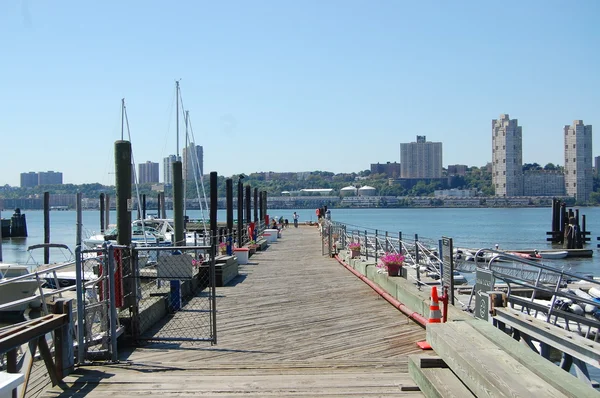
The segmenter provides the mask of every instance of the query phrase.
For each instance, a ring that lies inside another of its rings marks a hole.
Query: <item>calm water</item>
[[[405,240],[414,238],[415,233],[419,235],[419,239],[437,241],[444,235],[454,238],[454,245],[458,247],[480,248],[485,247],[492,248],[496,244],[505,249],[548,249],[553,248],[546,241],[546,231],[550,231],[551,221],[551,208],[486,208],[461,209],[435,208],[433,209],[331,209],[332,219],[349,224],[355,229],[386,231],[396,236],[401,231]],[[43,242],[43,211],[26,211],[29,237],[24,239],[3,239],[3,262],[25,262],[29,259],[26,252],[27,246]],[[67,244],[73,249],[75,245],[76,215],[75,211],[54,211],[50,213],[51,223],[51,242]],[[593,258],[560,260],[555,264],[582,273],[600,274],[600,260],[596,251]],[[596,237],[600,235],[600,208],[580,208],[580,214],[586,214],[587,229],[591,232],[591,243],[586,247],[596,249]],[[288,218],[292,222],[294,210],[299,213],[301,222],[316,220],[315,210],[311,209],[282,210],[268,209],[271,216]],[[88,235],[99,230],[100,220],[99,211],[84,211],[83,216],[83,229]],[[188,215],[193,219],[202,217],[200,211],[189,211]],[[224,221],[226,217],[225,210],[219,210],[218,219]],[[2,217],[9,218],[13,212],[3,211]],[[111,224],[116,221],[115,213],[111,212]],[[59,262],[62,258],[50,258]]]

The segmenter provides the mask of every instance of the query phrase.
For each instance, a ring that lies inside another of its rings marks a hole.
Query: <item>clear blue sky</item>
[[[523,126],[523,162],[563,164],[562,126],[580,118],[600,132],[600,1],[540,1],[536,0],[496,2],[470,1],[158,1],[4,0],[0,2],[0,133],[2,138],[0,184],[19,185],[19,172],[52,170],[63,172],[64,183],[114,183],[113,143],[120,138],[120,99],[126,98],[135,162],[156,161],[162,164],[162,158],[176,151],[174,116],[174,80],[180,78],[184,105],[190,112],[197,143],[205,147],[205,170],[225,175],[263,171],[327,170],[338,173],[364,170],[375,162],[399,161],[399,143],[415,141],[416,135],[426,135],[429,141],[443,141],[443,164],[483,165],[491,159],[491,120],[506,112]]]

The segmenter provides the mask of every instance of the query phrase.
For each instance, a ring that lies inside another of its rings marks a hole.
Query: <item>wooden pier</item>
[[[126,397],[143,395],[244,397],[285,396],[303,397],[314,396],[345,397],[352,396],[388,396],[421,397],[422,393],[414,389],[416,384],[408,373],[408,355],[422,352],[415,343],[425,338],[425,330],[388,303],[363,282],[331,258],[321,255],[321,242],[316,228],[302,227],[285,230],[282,238],[263,251],[251,256],[249,264],[240,266],[240,275],[227,286],[217,288],[217,310],[218,344],[211,347],[208,343],[159,344],[133,349],[119,348],[120,364],[78,367],[61,385],[46,391],[44,397],[106,397]]]

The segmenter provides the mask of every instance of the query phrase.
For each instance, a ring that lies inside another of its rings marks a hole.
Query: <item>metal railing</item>
[[[565,270],[549,266],[540,261],[527,259],[491,249],[481,249],[476,252],[476,257],[487,254],[491,255],[487,262],[476,262],[475,266],[480,269],[492,271],[494,277],[506,283],[507,296],[510,306],[537,317],[540,313],[545,321],[564,328],[570,331],[574,325],[580,333],[586,336],[593,336],[595,341],[599,340],[600,316],[600,303],[584,294],[574,292],[579,289],[577,285],[571,285],[571,290],[567,284],[577,281],[583,287],[600,289],[600,281]],[[593,312],[588,315],[576,314],[568,302],[593,307]],[[526,298],[514,296],[513,292],[517,286],[532,290],[531,296]],[[540,295],[551,296],[548,305],[537,299]],[[472,291],[467,308],[470,308],[475,291]],[[506,261],[514,263],[512,267],[504,265],[501,261]]]
[[[440,242],[432,239],[420,237],[415,233],[413,239],[406,239],[402,232],[392,233],[375,229],[361,228],[347,224],[324,219],[321,224],[322,246],[322,254],[332,255],[338,250],[345,250],[351,242],[360,244],[360,255],[364,256],[366,260],[373,259],[377,262],[379,258],[387,253],[401,254],[405,256],[405,264],[416,269],[416,281],[421,283],[421,272],[425,272],[430,276],[437,279],[441,276],[441,268],[442,260],[440,254]]]

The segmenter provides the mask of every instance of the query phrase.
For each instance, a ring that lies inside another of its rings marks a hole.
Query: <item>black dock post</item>
[[[246,185],[245,188],[245,195],[246,215],[246,223],[249,224],[252,222],[251,211],[251,189],[250,185]]]
[[[161,218],[161,192],[159,192],[157,198],[157,218]]]
[[[104,193],[101,193],[99,197],[100,213],[100,230],[101,234],[104,234],[105,229],[104,220],[104,211],[105,213],[104,207],[105,203],[104,202]]]
[[[255,228],[258,228],[258,210],[259,206],[258,197],[258,188],[254,188],[254,217]]]
[[[226,179],[226,219],[227,231],[229,234],[227,237],[227,255],[232,255],[232,245],[233,241],[232,237],[233,225],[233,190],[232,179]]]
[[[11,228],[10,237],[27,237],[27,230],[26,219],[25,214],[22,214],[20,208],[16,208],[14,213],[11,218],[11,223],[10,230]]]
[[[50,216],[49,211],[50,207],[49,202],[50,204],[50,196],[49,192],[44,192],[44,243],[49,245],[50,241]],[[50,264],[50,250],[47,245],[44,249],[44,264]]]
[[[244,207],[244,193],[242,180],[243,176],[240,175],[237,185],[238,200],[237,201],[237,247],[240,248],[242,247],[242,230],[244,223],[243,211]]]
[[[146,194],[142,194],[142,218],[143,220],[146,219],[146,209],[147,211],[146,202]]]

